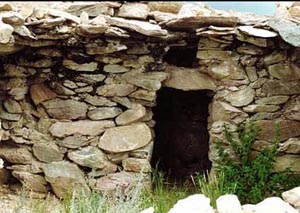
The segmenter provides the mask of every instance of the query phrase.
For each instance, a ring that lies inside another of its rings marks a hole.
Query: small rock
[[[253,101],[255,96],[255,92],[252,88],[248,87],[245,87],[247,88],[234,92],[230,92],[227,97],[225,97],[227,101],[229,101],[233,106],[242,107],[240,106],[245,106],[249,104]]]
[[[118,105],[117,104],[104,97],[96,96],[94,96],[87,94],[83,96],[85,97],[84,101],[94,106],[106,106],[110,107]]]
[[[0,22],[0,43],[2,44],[6,44],[10,42],[12,38],[12,34],[14,30],[14,29],[11,25],[3,23],[4,22]]]
[[[282,212],[289,213],[298,213],[298,211],[291,206],[286,202],[284,202],[281,198],[277,197],[269,197],[257,204],[256,203],[255,209],[255,213],[265,213],[269,212],[276,213],[284,213]]]
[[[122,160],[122,165],[125,171],[130,172],[150,172],[152,171],[150,163],[147,159],[129,158]]]
[[[212,207],[210,205],[210,199],[205,196],[206,195],[200,194],[193,194],[195,195],[191,195],[184,199],[179,200],[170,210],[168,213],[184,213],[182,212],[189,213],[196,213],[194,212],[201,213],[214,213],[214,211]]]
[[[108,84],[110,85],[105,85],[97,88],[97,91],[96,91],[98,95],[106,96],[110,97],[117,96],[126,96],[130,94],[131,93],[136,90],[136,87],[132,85],[128,84]]]
[[[63,66],[64,66],[69,69],[77,71],[87,71],[92,72],[96,70],[98,66],[98,63],[94,62],[79,64],[73,61],[68,59],[64,59],[63,62]]]
[[[35,105],[37,105],[45,101],[53,99],[57,97],[57,94],[50,89],[45,83],[40,83],[42,84],[33,84],[30,88],[30,94],[31,98],[33,101]]]
[[[4,104],[5,109],[10,113],[22,113],[22,110],[20,104],[16,101],[12,99],[7,99],[9,100],[4,101],[3,106]]]
[[[74,134],[74,135],[63,138],[62,140],[58,142],[59,146],[65,147],[67,148],[74,149],[85,146],[91,143],[96,141],[98,144],[98,137],[88,136],[84,136],[77,133]]]
[[[284,192],[282,193],[282,197],[285,202],[287,202],[296,208],[300,208],[300,187],[296,187],[292,189]]]
[[[134,18],[139,19],[146,20],[147,17],[150,10],[147,4],[137,3],[132,3],[128,2],[128,3],[123,4],[119,9],[117,16],[127,18]]]
[[[19,180],[26,189],[29,189],[36,192],[47,193],[48,191],[47,183],[44,177],[40,175],[34,174],[28,173],[30,172],[18,171],[14,171],[13,170],[12,175]]]
[[[223,195],[219,197],[216,201],[218,213],[242,213],[242,207],[238,198],[236,195],[232,195],[228,194],[227,195]]]

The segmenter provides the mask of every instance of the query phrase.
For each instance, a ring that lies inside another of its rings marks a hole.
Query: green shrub
[[[230,160],[228,155],[224,151],[219,140],[217,147],[218,153],[220,157],[219,162],[218,171],[224,173],[224,181],[227,186],[225,188],[235,188],[235,194],[238,196],[242,203],[257,203],[269,196],[278,196],[285,190],[287,190],[299,184],[299,180],[291,176],[291,173],[288,169],[282,172],[274,173],[273,171],[275,162],[275,158],[278,153],[279,137],[280,132],[278,127],[276,127],[276,136],[273,144],[271,148],[265,148],[254,157],[251,151],[251,147],[255,141],[259,133],[260,129],[252,123],[247,124],[249,125],[242,125],[237,128],[238,140],[235,140],[232,133],[228,131],[228,127],[224,126],[224,131],[226,139],[229,143],[235,155],[239,158],[240,162],[238,163]]]

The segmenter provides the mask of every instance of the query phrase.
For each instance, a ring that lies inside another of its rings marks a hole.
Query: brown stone
[[[275,158],[275,162],[276,160],[274,167],[274,172],[280,172],[286,170],[284,169],[288,169],[292,172],[299,172],[300,170],[299,166],[298,166],[300,163],[300,156],[298,155],[292,155],[284,154],[286,155],[278,156]]]
[[[96,62],[92,62],[88,63],[79,64],[71,60],[67,59],[63,60],[63,66],[64,66],[69,69],[77,71],[93,72],[94,71],[97,69],[98,65]]]
[[[272,97],[267,97],[256,100],[255,99],[255,103],[260,104],[273,105],[271,104],[275,105],[279,105],[285,103],[286,103],[289,98],[289,96],[270,96]]]
[[[130,94],[131,93],[136,90],[136,87],[132,85],[128,84],[109,84],[97,88],[97,94],[99,95],[111,97],[114,96],[126,96]]]
[[[154,100],[155,102],[156,96],[156,92],[154,91],[150,91],[142,89],[140,89],[130,94],[129,97],[136,98],[134,99],[139,99],[153,102]]]
[[[87,104],[73,100],[72,100],[53,99],[42,103],[45,108],[47,112],[52,118],[61,119],[73,119],[86,118],[87,108],[88,108]]]
[[[243,111],[247,112],[247,113],[264,112],[272,112],[277,111],[281,108],[279,106],[273,105],[267,105],[255,104],[251,104],[253,105],[249,105],[245,107],[243,107]]]
[[[33,101],[35,105],[37,105],[45,101],[53,99],[57,97],[57,94],[50,89],[45,83],[40,83],[42,84],[33,84],[30,88],[30,94],[31,98]]]
[[[138,124],[134,124],[125,126],[111,128],[105,131],[103,135],[100,139],[98,146],[102,149],[109,152],[114,153],[124,152],[134,150],[142,147],[148,144],[151,140],[152,139],[151,132],[149,128],[146,124],[140,123],[136,123]]]
[[[65,161],[61,161],[57,162],[53,162],[46,164],[43,170],[45,174],[45,178],[47,182],[49,182],[54,192],[59,198],[63,198],[64,197],[70,193],[76,192],[79,193],[86,193],[90,191],[90,190],[85,181],[83,173],[76,164],[73,164],[69,162]]]
[[[268,67],[268,71],[270,74],[272,76],[278,79],[287,80],[295,80],[300,79],[300,68],[295,65],[291,64],[273,64]]]
[[[183,2],[169,1],[151,1],[153,2],[148,2],[148,5],[151,11],[157,11],[170,13],[177,14],[180,10],[183,5]]]
[[[40,175],[34,174],[28,173],[30,172],[18,171],[14,171],[13,170],[12,175],[20,181],[25,188],[33,191],[43,193],[47,193],[48,190],[47,183],[44,177]]]
[[[122,165],[125,171],[130,172],[151,172],[151,167],[150,163],[147,159],[131,158],[127,158],[122,161]]]
[[[25,146],[17,146],[1,145],[0,148],[0,157],[4,159],[6,161],[15,164],[31,164],[35,159],[31,152],[27,149],[29,148]]]
[[[58,145],[64,147],[72,149],[74,149],[85,146],[89,144],[94,142],[98,143],[98,137],[88,136],[84,136],[77,133],[74,134],[74,135],[63,138],[61,141],[58,141]]]
[[[283,115],[288,119],[293,120],[300,121],[300,103],[299,105],[300,100],[300,96],[297,97],[292,99],[291,99],[287,102],[283,109]]]
[[[300,122],[296,121],[284,120],[280,119],[278,120],[274,120],[272,121],[268,120],[264,120],[256,121],[255,124],[257,124],[261,129],[260,133],[258,137],[259,139],[267,141],[274,141],[276,134],[276,125],[278,125],[280,133],[280,137],[279,139],[280,141],[284,141],[290,138],[296,137],[300,135]]]
[[[59,147],[52,141],[49,141],[45,142],[35,143],[32,148],[34,156],[38,158],[38,159],[43,162],[50,163],[48,162],[58,161],[62,160],[64,156],[59,149]]]
[[[83,121],[65,122],[57,122],[52,125],[49,130],[50,130],[51,134],[56,137],[63,137],[75,134],[76,133],[89,136],[93,136],[98,135],[105,131],[105,129],[112,127],[116,126],[115,125],[113,121],[97,121],[81,120]]]

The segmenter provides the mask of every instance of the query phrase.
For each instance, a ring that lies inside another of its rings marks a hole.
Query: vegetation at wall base
[[[280,127],[276,126],[276,136],[271,148],[265,148],[254,157],[251,148],[261,130],[254,123],[250,122],[250,123],[239,126],[237,130],[238,136],[238,140],[235,139],[233,134],[228,130],[227,126],[224,126],[224,131],[225,137],[233,151],[240,161],[239,163],[230,159],[227,153],[226,154],[220,140],[217,143],[217,150],[220,158],[218,162],[219,166],[215,170],[224,175],[222,182],[226,186],[221,186],[229,190],[234,189],[233,193],[237,195],[242,203],[257,203],[270,196],[280,196],[282,192],[300,185],[300,181],[299,178],[293,176],[291,171],[287,168],[285,171],[274,173],[275,158],[279,152],[277,150],[279,145]]]

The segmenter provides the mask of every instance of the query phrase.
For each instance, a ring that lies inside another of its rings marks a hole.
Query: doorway
[[[168,175],[171,179],[175,179],[180,181],[188,178],[198,172],[203,172],[211,169],[211,163],[208,158],[209,144],[209,134],[207,128],[208,106],[211,101],[211,97],[207,94],[211,91],[207,90],[195,91],[185,91],[164,87],[157,93],[157,105],[153,110],[156,123],[154,128],[155,134],[155,140],[153,154],[151,163],[153,167],[158,166],[158,169]]]

